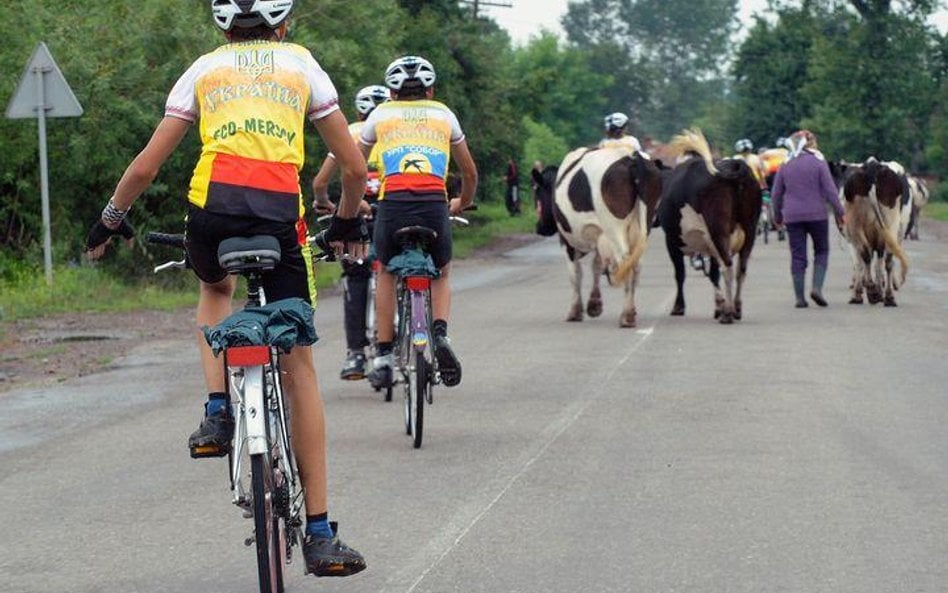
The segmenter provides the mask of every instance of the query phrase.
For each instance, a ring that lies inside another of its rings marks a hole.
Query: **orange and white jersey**
[[[389,194],[402,193],[418,196],[436,196],[440,199],[446,199],[445,181],[450,160],[451,147],[464,141],[465,136],[454,113],[442,103],[429,100],[389,101],[378,106],[364,123],[361,134],[361,144],[374,147],[378,152],[382,170],[382,182],[380,200]]]
[[[639,141],[636,137],[629,135],[625,135],[618,138],[603,138],[599,143],[599,148],[620,148],[626,150],[631,153],[643,151]]]
[[[167,99],[165,115],[198,122],[202,148],[201,156],[192,176],[188,198],[191,203],[209,211],[240,216],[248,216],[284,222],[294,222],[303,216],[304,210],[298,176],[304,162],[304,128],[306,119],[319,120],[339,109],[336,89],[311,53],[301,46],[283,42],[253,41],[225,45],[195,61],[176,83]]]

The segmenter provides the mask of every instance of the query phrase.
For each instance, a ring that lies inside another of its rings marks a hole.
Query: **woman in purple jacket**
[[[774,181],[772,196],[776,223],[786,225],[791,253],[791,269],[797,309],[809,306],[804,296],[805,276],[807,265],[807,234],[812,239],[814,251],[813,281],[810,298],[822,308],[828,305],[822,294],[828,261],[829,247],[828,205],[834,210],[837,226],[843,224],[844,211],[837,194],[837,189],[825,160],[817,149],[816,136],[807,130],[800,130],[790,137],[791,157],[779,170]]]

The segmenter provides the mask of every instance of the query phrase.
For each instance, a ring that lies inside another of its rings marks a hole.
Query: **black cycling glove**
[[[127,240],[131,240],[135,234],[134,230],[127,220],[122,220],[118,227],[114,229],[107,227],[99,218],[90,230],[87,236],[86,243],[87,250],[93,250],[106,242],[113,236],[121,236]]]
[[[368,228],[364,217],[360,215],[353,218],[340,218],[334,215],[330,221],[329,226],[325,232],[325,239],[329,242],[369,242]]]

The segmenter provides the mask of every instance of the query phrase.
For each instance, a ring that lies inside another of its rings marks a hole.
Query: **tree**
[[[705,104],[719,100],[723,92],[722,65],[727,59],[731,37],[736,30],[737,0],[584,0],[570,3],[563,25],[571,42],[584,49],[610,44],[622,49],[623,58],[649,74],[650,84],[640,84],[651,91],[643,100],[630,94],[628,104],[640,107],[641,117],[640,127],[645,131],[665,137],[686,126],[701,113]],[[609,74],[610,67],[607,63],[600,73]]]

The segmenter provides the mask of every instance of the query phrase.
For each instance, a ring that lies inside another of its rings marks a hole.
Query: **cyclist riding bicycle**
[[[339,376],[345,380],[362,380],[366,373],[366,356],[364,350],[369,344],[366,325],[366,309],[368,300],[369,282],[372,272],[372,262],[368,258],[361,261],[342,261],[344,297],[344,320],[347,348],[347,356]],[[364,87],[356,94],[355,105],[359,121],[349,124],[348,131],[355,141],[359,139],[364,122],[377,106],[390,100],[389,88],[378,85]],[[313,206],[318,213],[332,213],[336,206],[329,200],[328,191],[329,184],[336,170],[335,156],[329,152],[312,183],[315,198]],[[369,173],[361,208],[362,214],[371,215],[372,204],[376,203],[379,194],[382,166],[377,149],[373,148],[367,159]]]
[[[450,216],[459,214],[472,203],[477,183],[477,169],[456,116],[446,105],[433,100],[436,74],[431,62],[416,56],[406,56],[393,61],[385,71],[385,84],[393,93],[393,100],[379,106],[367,119],[361,133],[362,152],[368,156],[376,145],[383,164],[383,176],[374,231],[374,243],[377,257],[382,265],[377,286],[378,354],[369,377],[374,386],[389,386],[392,379],[396,278],[384,268],[400,249],[393,235],[401,228],[418,225],[433,229],[438,235],[430,245],[430,254],[441,275],[431,283],[434,351],[442,381],[447,386],[457,385],[461,379],[461,364],[451,347],[447,332],[450,304],[449,264],[452,254]],[[460,197],[448,200],[445,181],[452,156],[460,167],[462,182]]]
[[[284,41],[294,0],[210,0],[214,22],[227,38],[226,44],[196,60],[175,84],[166,102],[165,114],[145,148],[131,162],[86,241],[90,258],[100,258],[114,234],[130,239],[134,233],[125,216],[136,199],[144,192],[194,122],[198,122],[202,151],[189,186],[186,231],[187,257],[200,283],[197,326],[214,326],[229,315],[236,281],[219,266],[216,249],[223,239],[236,236],[272,235],[279,240],[282,256],[279,265],[262,279],[268,301],[299,297],[315,305],[315,288],[298,175],[304,161],[304,123],[309,118],[334,154],[343,172],[343,197],[328,233],[336,248],[363,257],[364,224],[357,212],[366,177],[365,162],[348,132],[332,81],[307,49]],[[305,493],[307,520],[303,550],[307,571],[319,576],[348,576],[366,568],[364,557],[341,542],[328,521],[327,510],[325,420],[311,347],[297,347],[282,356],[283,384],[291,402],[293,443]],[[193,456],[227,456],[235,428],[222,360],[215,358],[199,329],[198,340],[208,394],[203,421],[188,441]]]
[[[598,147],[603,148],[622,148],[627,150],[631,153],[637,151],[641,152],[642,148],[639,141],[636,137],[625,133],[629,120],[628,116],[620,112],[616,112],[608,115],[604,118],[604,127],[606,136],[600,140]]]

